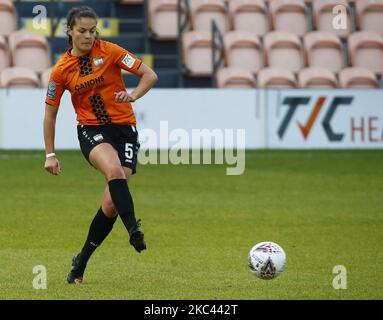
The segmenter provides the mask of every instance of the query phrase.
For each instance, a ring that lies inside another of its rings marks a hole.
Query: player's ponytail
[[[96,13],[91,7],[87,6],[77,6],[79,7],[75,7],[71,8],[67,15],[67,19],[66,26],[67,31],[66,32],[68,36],[69,45],[72,46],[73,44],[72,38],[69,34],[68,31],[73,28],[76,22],[76,18],[82,18],[82,17],[95,19],[97,21],[98,17]],[[97,38],[99,34],[97,30],[96,34],[96,38]]]

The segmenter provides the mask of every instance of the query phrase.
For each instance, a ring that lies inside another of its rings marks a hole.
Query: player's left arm
[[[140,77],[140,80],[136,88],[130,93],[126,91],[115,92],[115,97],[118,102],[133,102],[140,98],[148,92],[153,86],[157,81],[158,78],[156,73],[149,67],[143,63],[141,63],[140,67],[133,73]]]

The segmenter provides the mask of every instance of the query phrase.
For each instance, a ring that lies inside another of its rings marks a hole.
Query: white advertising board
[[[266,148],[287,148],[295,149],[318,148],[334,149],[351,148],[383,148],[383,94],[382,90],[267,90],[267,125]]]

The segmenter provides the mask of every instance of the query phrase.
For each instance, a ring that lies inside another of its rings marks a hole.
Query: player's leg
[[[122,166],[117,152],[112,145],[103,143],[94,148],[91,152],[89,158],[92,165],[102,172],[107,180],[111,198],[116,209],[130,236],[139,231],[139,226],[135,218],[133,199],[129,190],[124,169]],[[134,248],[140,252],[136,247]]]
[[[137,224],[138,228],[136,232],[131,235],[129,241],[132,246],[136,249],[136,251],[140,252],[147,249],[146,243],[144,239],[144,234],[139,228],[141,225],[140,218],[137,222]],[[128,167],[123,167],[128,184],[133,174],[133,169]],[[135,169],[135,164],[134,167]]]
[[[118,215],[117,211],[111,199],[108,185],[106,185],[103,193],[101,206],[94,218],[89,228],[88,235],[86,240],[80,253],[74,257],[73,266],[74,267],[68,276],[68,283],[78,283],[82,282],[83,275],[88,261],[93,253],[102,243],[111,231]]]

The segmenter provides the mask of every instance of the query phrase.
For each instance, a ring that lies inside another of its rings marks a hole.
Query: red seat
[[[326,68],[334,72],[340,71],[344,66],[344,59],[342,45],[340,39],[335,34],[326,32],[311,32],[305,35],[304,41],[305,53],[307,58],[307,62],[308,66],[313,67],[321,67]]]
[[[378,80],[375,74],[368,69],[360,68],[354,68],[350,67],[352,68],[347,68],[342,70],[339,74],[339,84],[341,88],[369,89],[378,88],[379,84]]]
[[[264,0],[231,0],[228,2],[229,8],[229,15],[232,27],[234,30],[239,31],[249,32],[254,34],[258,36],[262,36],[266,34],[270,29],[267,9]]]
[[[29,68],[37,72],[41,72],[47,68],[51,66],[50,60],[49,45],[45,37],[37,33],[24,30],[19,30],[12,33],[9,37],[9,44],[11,56],[11,60],[14,66]]]
[[[298,78],[298,83],[300,88],[320,88],[322,89],[327,88],[329,89],[337,87],[337,80],[335,74],[331,71],[327,69],[318,67],[314,67],[310,68],[306,68],[299,71]]]
[[[0,0],[0,35],[7,36],[17,29],[17,19],[16,10],[12,1],[13,0]]]
[[[297,83],[296,79],[294,75],[291,71],[281,68],[266,68],[262,69],[258,72],[257,81],[257,88],[269,88],[284,89],[282,88],[288,89],[297,88]]]
[[[255,73],[264,65],[263,61],[263,57],[261,44],[259,38],[255,35],[251,33],[237,31],[233,31],[225,34],[224,43],[225,41],[225,46],[226,62],[228,67],[243,68]]]
[[[12,67],[4,69],[1,73],[0,78],[0,86],[8,88],[39,88],[39,80],[37,74],[32,70],[27,68],[17,67]]]
[[[283,31],[275,31],[269,33],[265,35],[264,40],[264,44],[266,63],[268,66],[273,67],[283,68],[289,70],[293,72],[297,72],[304,66],[304,62],[301,42],[298,36],[292,33]]]
[[[362,32],[357,32],[350,35],[348,39],[348,45],[350,58],[352,66],[357,67],[362,67],[367,69],[375,73],[379,74],[383,74],[383,37],[376,33],[373,33],[364,31]]]
[[[222,68],[218,70],[216,78],[217,82],[217,88],[255,88],[256,84],[255,78],[253,74],[249,71],[245,69],[237,68]]]
[[[299,36],[303,36],[308,30],[307,15],[306,8],[305,4],[303,0],[272,0],[269,4],[272,21],[273,29],[276,30],[287,31],[295,34]]]
[[[383,35],[383,0],[359,0],[355,2],[356,10],[356,21],[358,29],[364,31],[368,31],[378,33]]]

